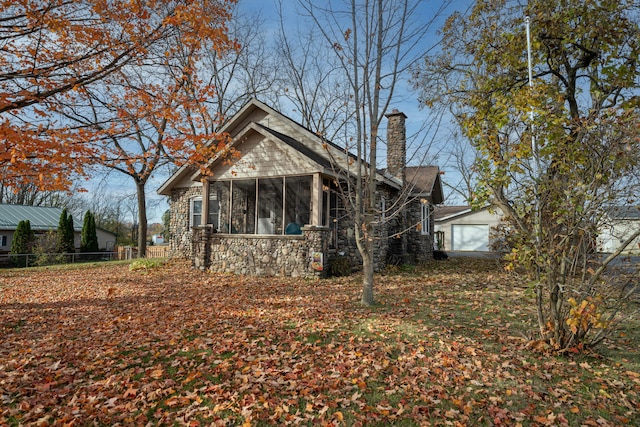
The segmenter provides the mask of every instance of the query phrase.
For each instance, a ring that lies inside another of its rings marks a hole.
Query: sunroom
[[[190,226],[208,226],[213,233],[255,235],[301,235],[303,227],[311,225],[318,226],[329,226],[335,223],[337,210],[335,188],[331,185],[332,179],[315,174],[213,181],[205,181],[202,195],[192,197],[190,201]],[[205,193],[209,195],[208,203],[203,202]]]

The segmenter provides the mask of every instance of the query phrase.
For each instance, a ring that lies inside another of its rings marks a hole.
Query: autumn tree
[[[640,141],[638,137],[639,98],[640,10],[638,3],[630,0],[570,2],[529,1],[524,8],[519,2],[501,1],[478,1],[468,15],[453,14],[443,26],[441,51],[429,57],[414,78],[427,105],[441,104],[451,106],[461,129],[478,151],[480,182],[475,194],[475,203],[490,202],[502,210],[516,231],[515,247],[510,256],[514,268],[522,268],[530,275],[536,296],[539,337],[560,352],[602,342],[616,319],[618,304],[632,292],[634,281],[628,270],[620,274],[605,274],[612,262],[640,233],[640,229],[633,231],[609,257],[596,256],[598,232],[612,206],[637,204],[640,191],[638,175]],[[530,40],[527,36],[525,15],[530,17]],[[528,51],[531,55],[531,80],[528,71]]]
[[[83,90],[94,90],[107,78],[127,67],[136,67],[142,64],[152,66],[160,51],[168,59],[187,44],[191,50],[206,45],[210,48],[227,43],[225,23],[229,17],[228,10],[234,0],[195,1],[179,0],[121,1],[89,0],[76,1],[58,0],[27,0],[23,1],[1,0],[2,16],[0,22],[2,56],[0,62],[0,167],[5,185],[16,186],[34,184],[43,189],[65,189],[69,187],[75,174],[82,174],[89,159],[95,158],[95,145],[85,143],[96,139],[94,129],[82,129],[64,119],[59,113],[74,102],[78,93]]]
[[[225,24],[230,16],[226,8],[231,2],[198,1],[189,3],[181,13],[201,16],[197,21],[188,20],[180,24],[185,30],[173,31],[164,38],[146,49],[144,58],[121,67],[92,86],[80,87],[67,97],[68,102],[57,106],[57,113],[73,124],[79,134],[92,136],[85,145],[91,148],[90,162],[131,177],[136,189],[138,223],[137,238],[139,256],[145,256],[147,240],[146,185],[156,170],[170,163],[201,165],[225,144],[226,138],[215,131],[218,127],[219,116],[206,105],[215,95],[215,88],[200,78],[203,56],[211,51],[221,55],[228,50],[235,48],[236,44],[227,37]],[[170,12],[166,10],[174,5],[158,5],[158,10],[148,11],[158,18]]]

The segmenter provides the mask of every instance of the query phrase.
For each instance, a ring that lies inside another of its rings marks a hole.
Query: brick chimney
[[[387,171],[392,175],[401,179],[404,184],[405,178],[406,148],[406,130],[405,121],[408,116],[394,108],[391,113],[385,114],[388,120],[387,129]]]

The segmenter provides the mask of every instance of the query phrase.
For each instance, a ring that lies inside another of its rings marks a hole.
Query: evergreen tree
[[[74,234],[73,223],[73,219],[71,215],[67,213],[66,207],[62,212],[60,218],[58,229],[58,236],[59,240],[58,253],[70,253],[75,252]]]
[[[19,222],[15,232],[13,236],[10,254],[30,254],[32,249],[35,238],[35,236],[31,228],[29,220],[24,220]],[[14,264],[20,267],[23,267],[27,265],[27,256],[13,256],[12,260]]]
[[[95,218],[91,212],[87,211],[84,217],[84,219],[81,240],[81,252],[96,252],[99,250],[95,222]]]

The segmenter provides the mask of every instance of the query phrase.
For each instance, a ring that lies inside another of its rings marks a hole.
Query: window
[[[202,208],[202,198],[198,199],[191,199],[190,206],[190,213],[191,211],[190,220],[190,227],[198,226],[201,224]]]
[[[232,182],[230,219],[231,227],[223,226],[222,232],[226,233],[255,234],[256,210],[256,180],[238,180]]]
[[[431,212],[429,204],[426,200],[421,203],[421,234],[426,235],[430,234],[430,225],[431,227],[430,220]]]
[[[7,246],[7,237],[6,235],[2,235],[1,237],[0,235],[0,246],[3,246],[1,247]]]
[[[311,176],[292,176],[288,177],[250,179],[241,179],[229,181],[216,181],[211,183],[212,194],[209,223],[214,224],[219,232],[226,233],[278,235],[289,234],[300,234],[303,227],[311,222],[311,204],[312,184],[313,180]],[[201,198],[197,197],[192,199],[190,221],[192,225],[198,225],[202,214]]]
[[[190,227],[198,226],[201,225],[203,210],[201,197],[198,197],[191,199],[190,206]],[[207,223],[213,225],[213,229],[217,231],[219,227],[220,205],[216,194],[212,194],[209,203],[209,213]]]
[[[298,234],[301,227],[310,223],[311,191],[312,180],[310,176],[305,177],[294,177],[285,179],[286,192],[285,195],[285,210],[284,214],[286,227],[295,232],[288,232],[285,228],[285,234]]]

